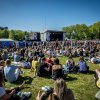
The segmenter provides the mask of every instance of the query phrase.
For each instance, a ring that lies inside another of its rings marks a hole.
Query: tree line
[[[97,22],[92,25],[88,26],[85,24],[78,24],[65,27],[62,28],[62,29],[65,33],[65,37],[66,37],[70,39],[74,39],[78,40],[85,39],[89,40],[92,39],[100,39],[100,21]]]
[[[65,37],[69,38],[70,39],[74,39],[78,40],[85,39],[89,40],[92,39],[100,39],[100,21],[97,22],[92,25],[88,26],[85,24],[78,24],[65,27],[62,28],[62,29],[65,33]],[[30,33],[32,32],[30,32],[19,30],[9,30],[8,27],[0,27],[0,38],[9,38],[15,40],[24,40],[28,38]]]
[[[7,28],[5,29],[4,27],[4,29],[0,27],[0,38],[6,38],[7,40],[7,38],[15,40],[19,40],[17,41],[21,40],[25,40],[25,34],[26,36],[29,35],[29,32],[20,30],[10,30]]]

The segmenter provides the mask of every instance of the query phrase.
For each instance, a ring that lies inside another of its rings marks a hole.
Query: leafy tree
[[[67,33],[66,34],[65,36],[69,37],[67,38],[71,38],[71,37],[73,30],[74,26],[67,26],[69,27],[64,27],[62,30]]]
[[[88,26],[84,24],[78,24],[70,26],[64,27],[62,29],[65,33],[66,31],[66,35],[65,36],[71,39],[73,38],[74,39],[78,39],[76,40],[83,39],[100,39],[100,22],[95,22],[97,23],[92,24],[94,25]]]
[[[16,30],[15,33],[17,37],[17,40],[23,40],[25,36],[25,32],[24,32],[20,30]]]
[[[2,38],[8,38],[9,36],[9,30],[4,29],[2,33]]]
[[[0,30],[0,38],[8,38],[9,36],[9,30],[3,29],[5,30]]]
[[[15,40],[15,37],[14,32],[15,34],[14,30],[11,30],[9,34],[9,38]]]
[[[91,26],[92,30],[91,32],[94,34],[95,39],[100,39],[100,22],[97,22],[95,23]]]

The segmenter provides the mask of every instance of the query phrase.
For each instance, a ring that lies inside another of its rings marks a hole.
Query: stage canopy
[[[64,32],[62,31],[51,30],[47,30],[42,32],[41,33],[41,41],[54,41],[58,40],[59,41],[63,41],[64,37],[63,34],[64,36]]]

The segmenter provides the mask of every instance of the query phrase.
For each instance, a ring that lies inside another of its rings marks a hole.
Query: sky
[[[100,21],[100,0],[0,0],[0,26],[5,27],[7,26],[10,29],[14,29],[28,31],[41,31],[45,29],[61,30],[62,28],[63,27],[78,24],[85,24],[89,26],[90,25],[98,21]]]

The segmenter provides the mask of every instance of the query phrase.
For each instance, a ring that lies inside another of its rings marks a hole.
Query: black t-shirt
[[[56,69],[58,70],[54,70],[52,76],[52,77],[55,81],[57,78],[63,78],[63,74],[62,69]]]
[[[39,51],[35,51],[34,54],[35,56],[39,56]]]
[[[37,68],[37,75],[40,76],[45,76],[49,73],[48,72],[45,68],[48,68],[48,65],[44,62],[42,62],[42,64],[41,62]]]
[[[44,54],[43,53],[39,53],[39,57],[42,57],[40,58],[44,57]]]

